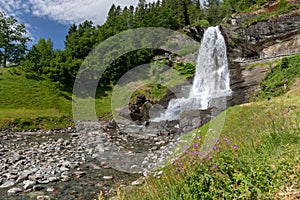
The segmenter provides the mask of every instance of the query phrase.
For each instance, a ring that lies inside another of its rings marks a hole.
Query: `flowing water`
[[[209,108],[212,100],[221,97],[225,97],[231,94],[228,64],[227,55],[226,44],[221,32],[218,27],[209,27],[205,32],[200,47],[197,61],[196,72],[194,79],[193,84],[190,90],[188,98],[173,99],[170,101],[166,111],[162,113],[160,117],[153,119],[150,121],[176,120],[180,120],[180,115],[183,111],[205,109]]]

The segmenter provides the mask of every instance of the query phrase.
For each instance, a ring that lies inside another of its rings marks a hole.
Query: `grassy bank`
[[[29,79],[27,79],[23,71],[16,68],[7,68],[5,69],[0,69],[0,130],[4,130],[8,128],[16,130],[31,129],[51,129],[64,127],[70,124],[71,105],[69,100],[62,96],[59,91],[56,90],[45,81],[40,81]]]
[[[17,68],[0,68],[0,130],[12,129],[17,131],[39,129],[55,129],[64,128],[73,124],[72,117],[72,105],[71,94],[65,93],[57,89],[49,82],[45,80],[35,80],[26,78],[26,74],[21,70]],[[98,117],[107,117],[106,113],[110,113],[110,95],[96,100],[96,109]]]
[[[194,131],[197,136],[193,142],[184,151],[182,156],[173,161],[174,162],[162,170],[162,174],[158,176],[151,175],[143,186],[126,193],[126,199],[222,199],[282,199],[286,198],[295,199],[300,197],[300,123],[300,88],[297,88],[283,96],[260,102],[253,103],[242,106],[236,106],[228,109],[226,115],[226,121],[222,130],[221,135],[215,138],[216,144],[213,145],[210,153],[204,157],[200,156],[200,149],[205,137],[210,136],[214,134],[214,130],[208,130],[210,125],[206,125],[199,129]],[[214,121],[218,121],[217,117]]]

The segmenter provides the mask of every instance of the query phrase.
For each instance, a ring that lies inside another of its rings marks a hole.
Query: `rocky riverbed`
[[[90,123],[77,124],[76,129],[70,127],[66,130],[56,131],[48,131],[26,132],[17,133],[8,131],[0,133],[0,191],[1,199],[96,199],[100,190],[107,195],[114,195],[114,186],[124,186],[137,184],[136,180],[142,175],[146,175],[163,163],[164,159],[170,155],[172,149],[180,140],[177,126],[172,124],[169,129],[161,129],[162,127],[156,126],[156,128],[145,128],[145,126],[127,126],[123,125],[119,126],[113,122],[107,123],[102,122],[98,123]]]

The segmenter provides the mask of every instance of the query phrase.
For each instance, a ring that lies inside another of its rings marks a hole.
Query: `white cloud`
[[[132,5],[137,5],[138,0],[0,0],[0,8],[4,9],[7,13],[15,15],[17,11],[22,11],[27,13],[31,12],[33,15],[41,17],[46,17],[64,24],[79,23],[83,22],[85,20],[92,20],[96,24],[101,24],[105,22],[107,15],[109,9],[113,3],[117,5],[121,5],[122,7]],[[150,0],[147,2],[152,2],[156,0]]]

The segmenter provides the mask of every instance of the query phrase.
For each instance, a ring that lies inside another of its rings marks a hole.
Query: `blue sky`
[[[0,0],[0,11],[4,11],[8,15],[14,16],[20,23],[24,23],[29,34],[32,39],[31,44],[35,44],[40,38],[51,39],[54,45],[54,49],[64,49],[64,43],[65,37],[71,24],[75,23],[78,24],[86,20],[92,20],[96,24],[103,24],[106,18],[109,9],[113,3],[123,6],[130,5],[137,5],[138,0]],[[151,2],[155,0],[150,0],[147,2]]]

